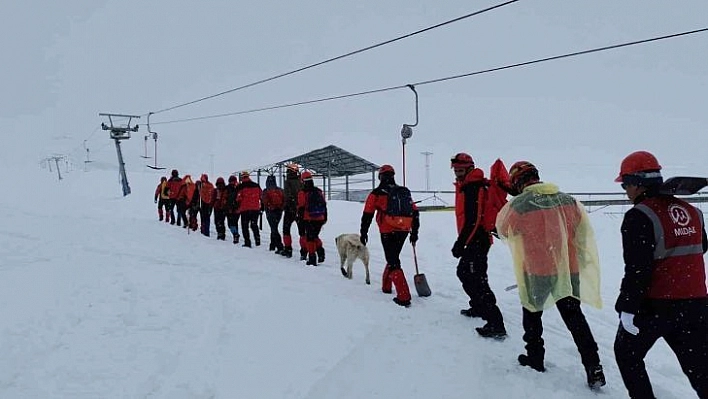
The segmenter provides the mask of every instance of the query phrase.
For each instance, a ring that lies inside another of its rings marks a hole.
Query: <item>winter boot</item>
[[[302,248],[300,250],[300,260],[303,261],[307,260],[307,256],[308,254],[306,249]]]
[[[240,236],[238,234],[233,236],[233,244],[238,244],[240,239]]]
[[[284,246],[280,254],[281,255],[287,258],[292,258],[292,247],[288,246]]]
[[[310,254],[308,254],[308,259],[306,263],[306,265],[318,266],[317,265],[317,260],[315,252]]]
[[[392,282],[390,276],[390,269],[388,263],[384,268],[382,278],[382,292],[386,294],[391,294],[392,292]]]
[[[163,211],[160,207],[160,209],[158,209],[159,221],[163,221],[164,218]]]
[[[244,247],[251,248],[252,247],[251,242],[250,240],[244,240],[244,244],[241,246]]]
[[[504,340],[507,336],[506,331],[503,325],[494,325],[488,322],[482,327],[475,328],[480,336],[487,338],[493,338],[499,340]]]
[[[283,249],[283,245],[281,244],[276,244],[275,247],[275,254],[282,254]]]
[[[396,266],[389,272],[389,277],[394,286],[396,290],[396,303],[402,306],[410,305],[411,297],[410,291],[403,271],[400,266]]]
[[[410,300],[404,301],[396,297],[394,297],[393,300],[393,302],[400,306],[407,308],[410,307],[411,303],[411,301]]]
[[[316,253],[318,258],[318,263],[323,263],[325,260],[325,252],[324,248],[320,246],[316,249]]]
[[[256,246],[260,246],[261,244],[260,236],[256,234],[255,236],[254,234],[254,241]]]
[[[535,370],[539,372],[545,372],[544,361],[542,357],[537,357],[531,356],[524,354],[518,355],[518,361],[520,365],[530,367]]]
[[[269,251],[274,251],[276,248],[275,244],[271,242],[269,245]]]
[[[587,382],[590,389],[598,389],[606,384],[606,380],[604,374],[603,369],[601,365],[598,365],[586,368]]]
[[[220,240],[225,241],[225,233],[218,233],[217,236],[217,240]]]

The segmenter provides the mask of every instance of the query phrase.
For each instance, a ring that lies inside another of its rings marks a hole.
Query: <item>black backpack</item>
[[[319,189],[316,188],[308,192],[307,210],[310,217],[316,218],[321,217],[326,215],[327,209],[326,202],[322,193]]]
[[[409,217],[413,215],[413,201],[411,193],[407,187],[395,185],[386,190],[388,195],[386,214],[390,216],[400,216]]]
[[[396,231],[410,231],[412,227],[413,215],[413,201],[410,190],[403,186],[393,185],[386,190],[387,194],[387,205],[383,221]]]

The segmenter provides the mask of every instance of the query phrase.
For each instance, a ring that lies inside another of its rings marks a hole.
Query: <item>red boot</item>
[[[411,297],[409,288],[404,274],[401,268],[398,267],[390,271],[389,276],[395,287],[396,291],[396,298],[394,298],[394,302],[401,306],[410,306],[411,301]]]
[[[392,292],[392,282],[390,276],[390,271],[388,263],[384,268],[383,272],[382,281],[382,292],[387,294],[391,294]]]
[[[158,208],[159,221],[163,221],[163,219],[164,217],[162,208]]]

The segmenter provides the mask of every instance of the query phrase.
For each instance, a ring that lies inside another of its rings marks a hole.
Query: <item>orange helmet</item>
[[[474,167],[474,163],[473,159],[469,154],[465,153],[458,153],[451,158],[451,168],[456,168],[454,167],[463,168]]]
[[[306,181],[312,181],[313,177],[311,172],[309,171],[305,171],[301,174],[301,178],[303,182]]]
[[[535,182],[539,181],[539,172],[535,165],[528,161],[519,161],[514,163],[509,170],[509,179],[511,187],[516,193],[520,193],[527,184],[531,182]]]
[[[378,172],[379,176],[383,174],[389,173],[389,174],[393,175],[395,174],[395,170],[394,169],[391,165],[387,164],[385,164],[381,166]]]
[[[621,163],[619,175],[615,180],[615,182],[623,182],[623,176],[630,175],[634,175],[640,172],[654,171],[655,172],[661,170],[662,168],[655,156],[647,151],[637,151],[630,154],[623,159]]]

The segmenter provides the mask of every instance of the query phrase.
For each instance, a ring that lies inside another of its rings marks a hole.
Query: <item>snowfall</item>
[[[286,259],[268,252],[268,226],[263,233],[265,245],[248,249],[158,221],[152,194],[162,172],[136,168],[129,170],[130,195],[122,197],[116,168],[106,165],[69,172],[59,182],[57,172],[37,167],[26,179],[12,180],[12,194],[0,196],[6,218],[0,227],[0,347],[0,397],[5,398],[559,398],[627,397],[611,350],[619,319],[612,307],[623,272],[619,228],[625,206],[590,209],[601,257],[603,309],[583,308],[598,344],[608,384],[598,392],[588,390],[579,356],[570,335],[554,308],[544,312],[547,372],[542,374],[517,364],[516,356],[523,351],[521,309],[516,292],[504,289],[515,282],[508,250],[503,242],[495,242],[489,256],[489,275],[510,335],[504,342],[480,338],[473,329],[484,322],[459,315],[467,300],[455,275],[456,261],[449,252],[456,235],[453,212],[422,212],[417,260],[434,293],[429,297],[417,297],[413,288],[414,262],[412,247],[407,243],[402,252],[402,263],[414,297],[410,308],[401,308],[380,290],[383,254],[379,240],[370,240],[372,285],[365,285],[363,265],[356,262],[352,281],[341,276],[334,241],[336,234],[358,232],[362,203],[331,200],[329,221],[321,233],[328,258],[315,268],[294,258]],[[657,395],[663,399],[696,397],[668,346],[660,340],[647,357],[647,367]]]

